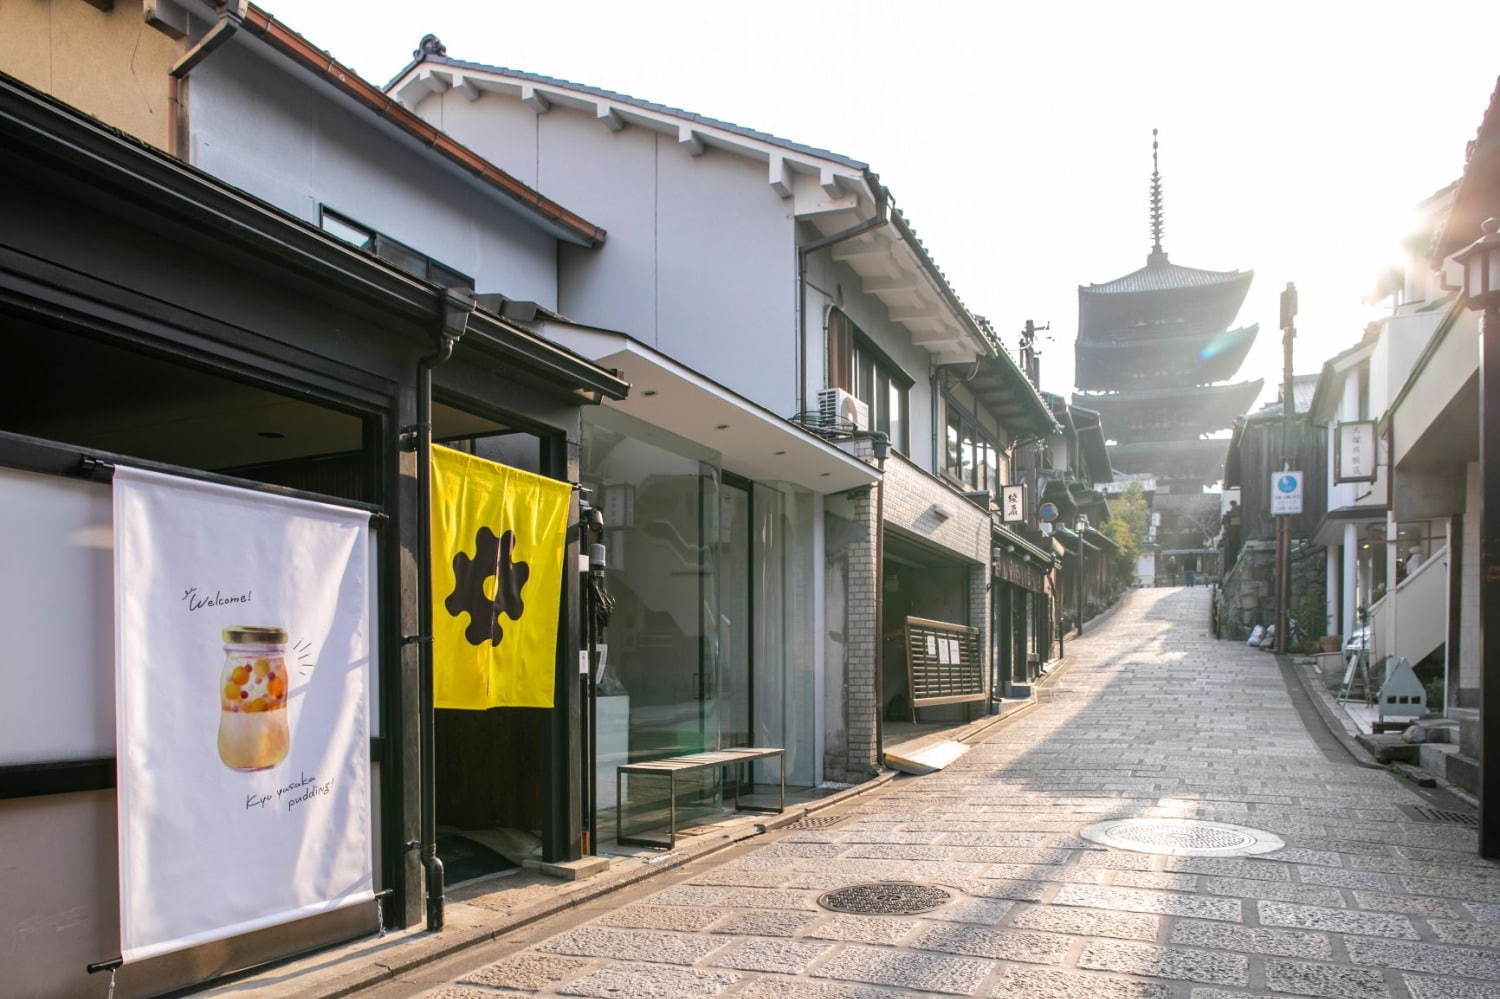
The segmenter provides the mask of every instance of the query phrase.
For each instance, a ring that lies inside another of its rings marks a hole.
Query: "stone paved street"
[[[607,898],[560,930],[536,933],[515,952],[455,977],[427,993],[449,999],[537,993],[549,996],[780,999],[873,999],[895,995],[1023,996],[1032,999],[1214,999],[1286,995],[1363,999],[1500,999],[1500,867],[1475,857],[1475,832],[1461,826],[1414,822],[1395,806],[1422,801],[1409,783],[1357,764],[1338,744],[1307,728],[1274,657],[1208,636],[1207,589],[1132,591],[1118,610],[1067,646],[1069,664],[1050,703],[1007,726],[938,775],[898,780],[881,792],[853,799],[831,826],[775,833],[666,887]],[[1111,817],[1175,817],[1218,820],[1277,834],[1286,847],[1257,857],[1186,857],[1107,849],[1079,836],[1081,828]],[[945,886],[955,901],[913,917],[839,915],[818,907],[819,894],[847,884],[905,879]],[[419,994],[439,981],[411,979],[406,994]]]

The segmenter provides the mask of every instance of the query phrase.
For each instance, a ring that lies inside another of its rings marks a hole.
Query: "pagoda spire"
[[[1148,258],[1148,265],[1166,263],[1168,258],[1162,246],[1162,237],[1164,226],[1164,212],[1161,179],[1159,171],[1157,129],[1153,128],[1153,169],[1150,188],[1150,223],[1153,242],[1152,250]]]

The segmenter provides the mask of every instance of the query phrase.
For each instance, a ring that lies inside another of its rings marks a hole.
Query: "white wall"
[[[477,290],[557,307],[557,240],[490,195],[449,171],[434,154],[423,152],[388,133],[369,116],[348,108],[294,70],[288,61],[267,52],[258,40],[235,38],[199,65],[188,80],[191,163],[315,226],[322,203],[476,279]]]
[[[539,116],[516,97],[486,92],[473,102],[452,90],[426,96],[416,112],[523,179],[533,180],[539,191],[607,230],[605,245],[594,251],[564,246],[559,257],[558,310],[576,322],[624,332],[782,416],[792,416],[795,405],[795,248],[792,205],[769,188],[765,166],[713,148],[694,158],[672,138],[634,125],[613,133],[590,114],[556,105]]]
[[[1377,419],[1385,413],[1410,376],[1416,362],[1443,318],[1446,310],[1435,309],[1425,312],[1404,311],[1387,319],[1383,325],[1370,358],[1370,416]]]

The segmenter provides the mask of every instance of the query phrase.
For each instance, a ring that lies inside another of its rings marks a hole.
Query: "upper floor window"
[[[473,290],[476,284],[472,278],[442,264],[406,245],[323,206],[320,210],[320,225],[323,230],[348,243],[377,256],[413,276],[443,287],[463,287]]]
[[[891,359],[863,334],[841,310],[830,311],[827,325],[828,369],[829,386],[843,388],[865,403],[869,409],[870,429],[885,433],[893,448],[905,454],[909,453],[909,419],[908,392],[913,380]]]
[[[976,420],[950,399],[945,398],[946,419],[945,424],[944,473],[968,489],[976,491],[987,490],[997,494],[1002,484],[1001,469],[1001,451],[993,435]]]

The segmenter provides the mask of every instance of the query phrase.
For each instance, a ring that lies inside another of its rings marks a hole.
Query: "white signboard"
[[[114,474],[116,675],[121,954],[128,963],[373,899],[369,803],[368,684],[371,627],[368,513],[120,467]]]
[[[1376,478],[1377,455],[1376,421],[1354,421],[1338,424],[1336,430],[1337,453],[1334,483],[1355,482],[1373,482]]]
[[[108,484],[0,468],[0,562],[0,630],[8,646],[0,672],[12,696],[0,700],[0,766],[106,758],[114,754],[112,500]],[[67,609],[59,627],[59,609]]]
[[[1271,514],[1275,516],[1301,514],[1303,509],[1303,473],[1299,471],[1280,471],[1271,474]]]
[[[1003,521],[1007,523],[1026,521],[1025,496],[1025,485],[1002,486],[1002,509]]]

